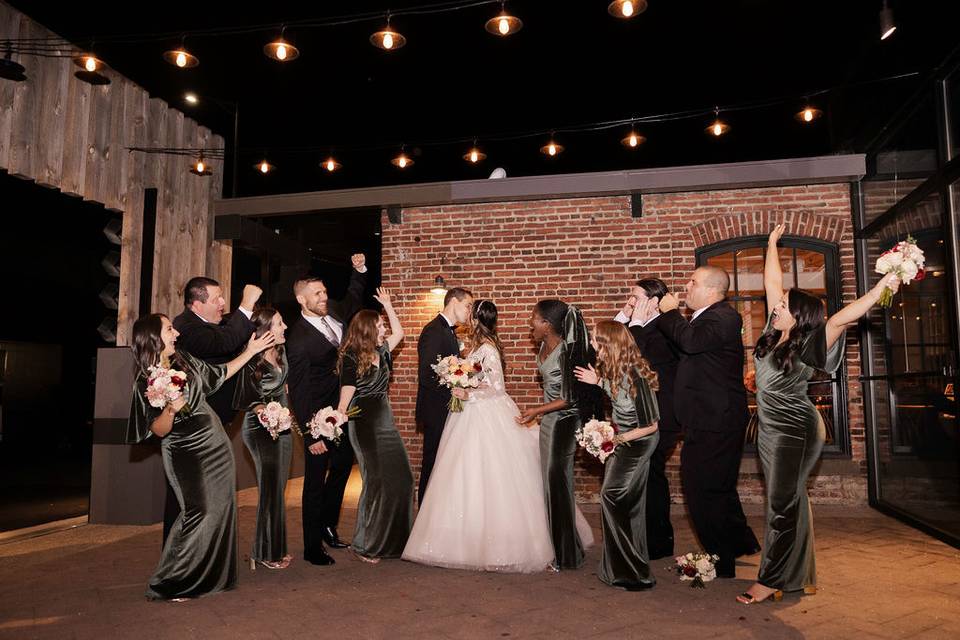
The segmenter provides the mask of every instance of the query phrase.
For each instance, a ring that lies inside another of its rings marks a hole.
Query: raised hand
[[[783,223],[776,225],[769,235],[768,240],[768,245],[776,245],[785,232],[785,226]]]
[[[599,376],[592,365],[588,364],[587,368],[579,367],[575,367],[574,370],[575,377],[581,382],[588,384],[597,385],[599,384]]]
[[[353,268],[359,271],[361,269],[365,266],[365,255],[361,253],[351,255],[351,260]]]
[[[659,308],[662,314],[679,308],[679,300],[672,293],[667,293],[659,302]]]
[[[261,288],[252,284],[248,284],[243,287],[241,302],[240,306],[247,310],[252,311],[263,292]]]
[[[889,273],[882,277],[875,287],[878,291],[883,291],[884,288],[889,288],[895,295],[902,283],[902,281],[899,275],[895,273]]]
[[[384,287],[377,287],[376,294],[372,297],[378,302],[386,309],[388,308],[392,308],[392,295],[389,290]]]

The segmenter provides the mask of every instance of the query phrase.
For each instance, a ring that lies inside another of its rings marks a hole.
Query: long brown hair
[[[255,336],[259,338],[270,331],[273,319],[279,312],[271,306],[262,306],[255,309],[251,317],[251,320],[255,327]],[[253,361],[254,365],[253,375],[255,381],[260,382],[264,376],[273,369],[273,365],[266,359],[265,355],[271,349],[266,349],[255,356]],[[284,346],[281,344],[270,348],[275,349],[278,362],[282,361],[284,350]]]
[[[132,330],[132,349],[139,371],[146,375],[149,367],[159,365],[164,347],[162,336],[163,320],[168,318],[165,314],[155,313],[138,318],[134,323]],[[182,368],[186,365],[176,352],[171,358],[171,362]]]
[[[337,373],[341,373],[344,356],[349,353],[357,360],[357,374],[360,378],[372,367],[377,355],[377,321],[381,318],[380,314],[372,310],[365,309],[358,312],[352,319],[339,349],[336,369]]]
[[[641,353],[628,329],[620,322],[605,320],[596,324],[595,339],[598,346],[597,363],[597,371],[600,378],[609,381],[612,392],[615,394],[619,389],[624,377],[629,374],[631,395],[636,393],[636,379],[632,373],[635,369],[647,382],[651,389],[655,391],[659,389],[658,376]]]
[[[796,288],[792,288],[787,291],[787,302],[789,310],[795,321],[795,325],[789,330],[789,334],[783,345],[779,343],[782,332],[770,325],[769,330],[758,339],[754,351],[755,356],[761,359],[772,352],[775,365],[788,375],[796,364],[796,358],[810,334],[821,327],[825,323],[823,304],[819,298],[804,290]]]
[[[497,331],[498,310],[495,304],[489,300],[484,299],[474,302],[472,316],[474,322],[474,327],[468,338],[470,351],[474,351],[485,343],[490,343],[497,349],[503,370],[506,370],[503,347]]]

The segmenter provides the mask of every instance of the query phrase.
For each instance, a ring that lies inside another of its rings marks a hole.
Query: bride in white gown
[[[555,559],[544,499],[537,430],[517,425],[518,407],[505,391],[501,355],[496,330],[497,309],[491,301],[483,300],[476,303],[472,316],[474,324],[471,357],[482,362],[485,382],[481,387],[470,391],[462,412],[451,412],[446,421],[435,464],[424,499],[402,556],[405,560],[442,567],[506,572],[532,572],[547,569]],[[592,541],[590,527],[578,512],[577,528],[586,547]]]

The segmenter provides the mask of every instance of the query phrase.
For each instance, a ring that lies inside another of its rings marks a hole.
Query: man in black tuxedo
[[[418,339],[418,387],[415,416],[418,431],[423,434],[423,449],[418,492],[418,504],[422,506],[426,489],[433,468],[448,412],[448,404],[451,397],[450,389],[440,385],[436,372],[430,367],[441,357],[460,354],[459,341],[455,332],[456,326],[467,321],[472,311],[473,297],[471,291],[461,288],[452,288],[445,294],[443,311],[424,327]]]
[[[262,293],[260,288],[249,284],[244,287],[239,307],[225,322],[223,318],[226,306],[221,287],[216,280],[200,276],[189,279],[184,288],[184,311],[173,319],[172,324],[179,333],[177,348],[211,364],[223,364],[234,358],[249,341],[255,329],[250,319],[254,308]],[[226,381],[216,393],[206,398],[225,428],[230,424],[236,412],[232,407],[232,403],[236,381],[236,376]],[[164,542],[180,510],[176,497],[168,483],[164,519]]]
[[[689,323],[680,313],[678,299],[669,293],[660,298],[657,328],[681,353],[674,386],[676,416],[684,431],[684,442],[681,452],[681,477],[684,493],[696,533],[705,551],[719,556],[716,568],[718,577],[735,578],[735,557],[759,552],[759,544],[745,517],[737,490],[737,483],[746,427],[749,417],[743,380],[744,349],[742,343],[742,319],[739,313],[725,301],[729,285],[729,276],[724,270],[714,266],[704,266],[695,270],[686,286],[686,306],[694,312]]]
[[[301,309],[301,318],[292,324],[287,336],[286,347],[290,370],[288,380],[292,409],[302,428],[318,410],[328,406],[336,407],[339,401],[339,378],[336,368],[339,347],[351,318],[361,309],[366,283],[365,255],[355,254],[351,259],[354,268],[345,298],[341,301],[329,300],[325,286],[321,278],[307,277],[295,281],[294,292]],[[344,433],[336,446],[322,439],[314,439],[308,434],[304,435],[305,469],[302,498],[302,519],[304,543],[304,559],[314,564],[326,565],[335,563],[324,548],[324,542],[332,548],[343,548],[348,546],[339,539],[337,529],[345,488],[352,469],[354,454],[344,426]]]
[[[649,557],[653,560],[674,555],[674,533],[670,518],[671,500],[669,482],[665,471],[667,461],[673,454],[680,432],[674,409],[674,384],[680,357],[679,351],[658,329],[660,314],[655,305],[669,292],[663,280],[651,278],[638,281],[631,291],[626,304],[614,319],[627,325],[641,353],[658,374],[659,386],[657,397],[661,417],[659,423],[660,440],[651,458],[647,489],[646,516]],[[648,301],[653,301],[652,309],[647,306]]]

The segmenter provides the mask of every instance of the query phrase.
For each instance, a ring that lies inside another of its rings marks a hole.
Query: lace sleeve
[[[479,388],[470,390],[468,401],[490,398],[503,393],[505,389],[502,365],[499,354],[495,347],[485,344],[474,353],[472,357],[480,359],[483,368],[484,380]]]

